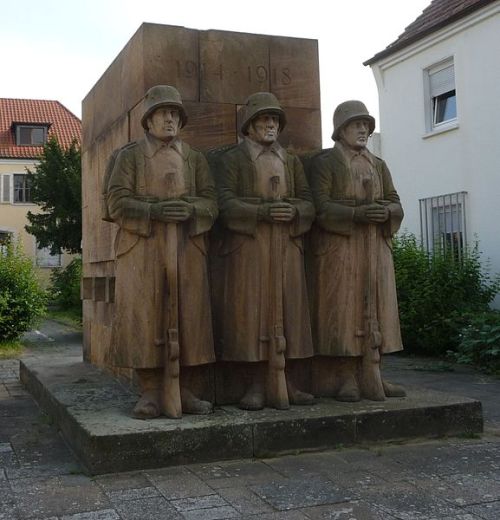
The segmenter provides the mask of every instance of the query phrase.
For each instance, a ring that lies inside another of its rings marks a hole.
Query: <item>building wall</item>
[[[493,271],[500,272],[500,241],[498,237],[498,223],[500,219],[500,147],[498,143],[500,136],[500,105],[498,101],[498,88],[500,84],[500,68],[497,61],[500,51],[500,1],[466,18],[383,60],[372,66],[379,90],[381,141],[381,152],[391,171],[405,210],[404,228],[420,235],[419,199],[461,191],[467,191],[467,234],[469,241],[479,238],[483,259],[490,258]],[[442,133],[429,134],[425,116],[425,69],[451,56],[454,60],[457,101],[457,127]]]
[[[23,228],[28,224],[27,215],[28,211],[35,213],[40,212],[39,208],[36,204],[28,203],[0,203],[0,231],[7,231],[13,233],[15,240],[20,239],[25,254],[33,259],[34,264],[36,265],[36,239]],[[0,159],[0,175],[8,173],[11,174],[22,174],[26,173],[26,169],[34,170],[36,162],[32,161],[9,159]],[[49,267],[36,267],[37,274],[44,285],[47,285],[53,268]],[[62,267],[66,266],[72,260],[72,255],[63,254],[61,259]]]

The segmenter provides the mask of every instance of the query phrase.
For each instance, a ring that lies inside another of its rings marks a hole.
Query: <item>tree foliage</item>
[[[34,172],[28,170],[28,177],[31,184],[31,200],[42,208],[42,213],[36,213],[28,212],[27,217],[30,224],[26,226],[26,230],[36,238],[40,247],[50,247],[52,254],[57,254],[64,250],[70,253],[81,253],[81,155],[78,143],[74,141],[70,147],[65,149],[60,145],[56,138],[52,137],[45,145],[39,163],[35,168]]]
[[[480,253],[477,246],[465,251],[463,257],[459,260],[450,253],[439,250],[427,254],[419,245],[415,236],[404,232],[393,240],[394,260],[403,345],[406,351],[431,355],[443,355],[450,351],[455,351],[459,344],[462,330],[476,314],[487,312],[491,302],[500,289],[500,280],[499,275],[492,276],[481,263]]]
[[[0,342],[15,340],[30,328],[33,324],[45,311],[46,293],[41,287],[35,273],[32,260],[25,256],[19,243],[10,243],[2,246],[0,253]]]

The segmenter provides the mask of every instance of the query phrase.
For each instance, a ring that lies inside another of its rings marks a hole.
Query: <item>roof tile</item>
[[[42,146],[17,146],[13,129],[13,123],[25,123],[30,124],[42,123],[49,124],[48,137],[56,136],[61,146],[68,147],[74,139],[81,142],[81,121],[58,101],[46,100],[0,98],[0,158],[38,158],[43,150]]]
[[[432,0],[429,6],[426,7],[418,18],[405,28],[404,32],[393,42],[384,49],[368,60],[363,64],[370,65],[382,58],[390,55],[395,52],[457,20],[497,0]]]

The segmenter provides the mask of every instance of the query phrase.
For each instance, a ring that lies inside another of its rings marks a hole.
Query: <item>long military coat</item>
[[[251,362],[268,360],[269,339],[274,328],[271,322],[272,288],[272,276],[270,271],[272,246],[272,224],[259,219],[258,214],[259,203],[265,202],[258,195],[256,183],[256,169],[244,142],[223,155],[216,177],[221,220],[224,227],[223,240],[217,252],[223,260],[223,267],[219,275],[224,280],[215,282],[222,290],[216,297],[217,319],[223,360]],[[313,354],[303,255],[303,235],[310,227],[315,214],[310,191],[300,161],[283,150],[286,155],[284,168],[288,194],[284,199],[294,205],[297,211],[295,218],[291,223],[281,224],[283,268],[283,310],[284,330],[287,344],[285,358],[304,358]]]
[[[376,246],[371,257],[368,253],[368,225],[354,222],[354,207],[366,203],[366,195],[362,182],[350,167],[341,145],[336,144],[334,148],[319,154],[312,162],[309,178],[317,212],[317,217],[310,236],[310,254],[308,258],[309,283],[313,332],[317,354],[331,356],[362,356],[367,334],[367,297],[369,262],[376,261],[376,307],[382,339],[381,352],[394,352],[402,349],[391,242],[392,235],[399,229],[403,216],[403,211],[389,171],[384,162],[366,150],[365,155],[371,162],[371,173],[375,198],[388,207],[390,214],[389,221],[376,226]]]
[[[144,140],[128,145],[118,155],[108,183],[108,206],[110,215],[120,228],[115,241],[116,262],[115,311],[109,362],[118,367],[149,368],[162,367],[162,348],[154,345],[164,339],[168,316],[169,287],[166,278],[166,254],[171,245],[167,239],[167,224],[152,219],[150,215],[151,202],[173,198],[183,198],[194,204],[194,213],[190,219],[177,225],[178,271],[178,297],[180,360],[181,365],[197,365],[215,361],[207,267],[207,242],[206,233],[212,226],[217,216],[215,188],[204,156],[178,139],[177,146],[182,159],[177,159],[177,172],[168,171],[172,166],[160,164],[157,152],[162,143],[148,135]],[[177,175],[180,187],[170,186],[168,175]]]

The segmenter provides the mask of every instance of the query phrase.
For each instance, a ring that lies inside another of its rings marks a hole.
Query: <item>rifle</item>
[[[382,344],[382,340],[377,313],[377,225],[369,223],[368,226],[367,249],[368,265],[366,286],[365,289],[365,333],[364,331],[365,342],[361,370],[362,374],[360,384],[362,395],[371,400],[378,401],[386,400],[380,370],[380,348]],[[364,179],[363,184],[366,195],[367,203],[370,204],[374,203],[373,183],[372,179]]]
[[[167,243],[166,279],[168,286],[168,320],[165,324],[163,308],[164,294],[165,285],[163,276],[161,277],[164,283],[160,284],[159,299],[160,305],[156,304],[158,313],[157,326],[162,330],[158,330],[156,344],[163,347],[164,364],[160,400],[163,414],[171,418],[180,418],[182,414],[179,377],[180,373],[179,359],[180,355],[178,324],[178,300],[177,227],[176,223],[168,222],[166,225]]]
[[[284,334],[283,311],[283,263],[282,240],[282,225],[278,222],[272,223],[271,242],[270,280],[271,294],[271,321],[272,327],[268,352],[267,400],[269,406],[279,409],[289,409],[289,403],[285,371],[285,362],[286,340]],[[280,201],[280,196],[278,190],[280,176],[272,176],[271,179],[273,197],[273,201]]]

